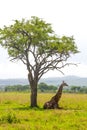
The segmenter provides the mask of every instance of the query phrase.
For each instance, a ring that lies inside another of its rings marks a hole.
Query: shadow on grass
[[[25,106],[21,106],[13,109],[16,110],[20,110],[24,111],[29,110],[41,111],[52,110],[66,110],[62,107],[61,107],[57,109],[45,109],[42,107],[36,106],[38,107]]]
[[[44,109],[38,106],[36,107],[26,106],[23,106],[19,107],[13,109],[15,110],[20,110],[24,111],[29,110],[42,111],[44,111]]]

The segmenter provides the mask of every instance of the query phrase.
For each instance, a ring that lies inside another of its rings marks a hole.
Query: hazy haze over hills
[[[65,81],[68,85],[72,86],[70,85],[83,86],[87,86],[87,78],[85,78],[74,76],[68,76],[64,77],[60,77],[56,78],[58,77],[51,78],[47,78],[42,80],[42,81],[47,83],[50,84],[57,85],[61,84],[62,81]]]
[[[74,76],[66,76],[64,77],[59,77],[45,78],[41,79],[40,82],[43,82],[47,84],[56,85],[56,86],[60,84],[61,84],[62,81],[65,80],[63,81],[67,82],[67,84],[71,86],[71,85],[82,86],[87,86],[87,78],[83,78]],[[10,85],[20,85],[18,84],[23,85],[24,85],[28,84],[28,80],[26,79],[1,79],[0,82],[0,87],[2,87]]]

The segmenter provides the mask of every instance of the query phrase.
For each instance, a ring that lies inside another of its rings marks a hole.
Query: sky
[[[78,65],[76,66],[71,66],[63,68],[62,70],[64,73],[64,75],[57,71],[51,71],[44,75],[43,77],[57,77],[73,75],[83,77],[87,77],[87,59],[86,61],[87,53],[87,8],[87,0],[0,0],[0,27],[1,29],[4,25],[8,26],[13,23],[13,20],[20,20],[23,18],[30,19],[31,16],[36,16],[40,18],[42,18],[47,22],[52,24],[52,27],[56,34],[59,36],[65,35],[66,36],[74,36],[75,42],[80,52],[80,53],[70,57],[69,62],[75,63]],[[25,65],[22,64],[24,63],[18,62],[11,62],[7,53],[7,51],[0,46],[0,79],[20,78],[27,78],[27,73],[28,73]]]

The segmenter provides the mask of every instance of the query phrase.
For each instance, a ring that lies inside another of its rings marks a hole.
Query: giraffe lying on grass
[[[68,86],[68,84],[63,81],[61,85],[60,85],[58,90],[55,96],[52,97],[50,101],[46,102],[43,107],[45,109],[56,109],[60,108],[58,102],[59,104],[59,101],[62,95],[62,91],[64,86]]]

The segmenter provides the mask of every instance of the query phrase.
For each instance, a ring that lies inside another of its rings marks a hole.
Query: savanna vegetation
[[[30,86],[28,85],[14,85],[12,86],[7,86],[4,88],[0,90],[0,91],[11,92],[30,92]],[[38,84],[37,89],[38,92],[43,92],[47,93],[47,92],[51,93],[52,92],[56,92],[58,88],[58,86],[50,85],[47,84],[43,82],[42,82]],[[87,93],[87,86],[71,86],[63,88],[63,92],[66,93]]]
[[[87,95],[85,94],[69,94],[63,93],[62,97],[59,103],[62,108],[62,109],[44,110],[43,107],[44,102],[49,100],[54,94],[55,93],[38,93],[37,99],[38,101],[39,107],[33,108],[31,110],[30,103],[30,98],[29,100],[30,93],[24,92],[18,93],[20,92],[10,92],[12,93],[6,92],[1,92],[0,95],[0,130],[87,130]]]

